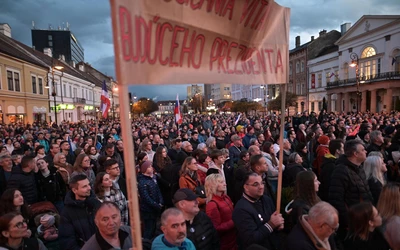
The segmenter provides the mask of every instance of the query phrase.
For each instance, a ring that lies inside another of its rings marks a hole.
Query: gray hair
[[[210,148],[211,147],[211,143],[212,145],[214,141],[216,141],[215,137],[211,137],[211,135],[206,141],[207,148],[208,146]]]
[[[171,216],[177,216],[182,214],[182,213],[178,208],[172,207],[173,208],[169,208],[164,211],[161,216],[161,225],[165,226],[167,219]]]
[[[255,145],[256,141],[257,143],[257,138],[252,138],[251,140],[250,138],[249,144],[251,145]]]
[[[197,149],[202,150],[208,147],[207,146],[205,143],[200,143],[199,145],[198,143]]]
[[[375,131],[370,132],[370,140],[372,143],[376,141],[376,139],[380,136],[382,136],[382,132],[378,130],[373,130]]]
[[[182,144],[182,148],[185,148],[186,146],[191,145],[190,142],[186,141],[183,141]]]
[[[293,153],[291,153],[288,158],[288,163],[295,163],[296,159],[296,156],[299,154],[295,152]]]
[[[385,185],[384,178],[381,169],[381,163],[383,159],[378,155],[372,155],[374,156],[369,155],[364,162],[363,166],[366,176],[366,178],[367,180],[372,177],[379,181],[382,185]]]
[[[221,153],[224,154],[228,154],[229,156],[229,150],[225,148],[220,149]]]
[[[330,224],[331,226],[334,222],[334,215],[335,213],[338,217],[338,213],[336,209],[330,204],[326,202],[323,201],[319,202],[310,209],[308,214],[308,218],[313,222],[317,224],[326,223]]]

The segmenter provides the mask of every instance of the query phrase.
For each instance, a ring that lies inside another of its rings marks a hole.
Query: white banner
[[[260,0],[110,0],[111,6],[117,77],[120,84],[184,84],[196,82],[209,83],[273,84],[287,83],[287,77],[289,29],[290,9],[277,5],[274,1]]]

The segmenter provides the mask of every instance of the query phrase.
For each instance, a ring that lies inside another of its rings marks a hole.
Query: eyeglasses
[[[112,167],[114,168],[110,168],[110,170],[116,170],[120,168],[118,167]]]
[[[16,223],[15,226],[16,227],[19,229],[23,228],[24,224],[26,226],[28,224],[28,220],[23,220],[23,221]]]
[[[257,182],[250,184],[246,184],[248,183],[244,184],[247,185],[255,187],[263,186],[267,183],[263,181],[264,182],[259,183]]]
[[[323,225],[327,225],[334,233],[336,233],[339,227],[339,224],[335,227],[330,226],[328,223],[324,223]]]

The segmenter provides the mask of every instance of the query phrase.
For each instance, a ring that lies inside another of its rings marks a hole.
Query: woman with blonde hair
[[[383,187],[377,206],[377,208],[383,220],[383,224],[381,230],[386,240],[389,244],[392,250],[400,250],[400,196],[400,185],[397,183],[389,183]]]
[[[384,176],[384,174],[387,170],[386,165],[383,160],[383,157],[381,157],[377,155],[372,155],[374,156],[368,156],[364,162],[363,167],[364,165],[364,169],[370,190],[373,196],[375,203],[376,204],[379,199],[379,196],[381,192],[382,188],[385,184],[386,182]]]
[[[205,182],[205,189],[207,196],[206,214],[208,215],[217,231],[219,235],[220,239],[220,250],[233,250],[237,249],[236,240],[237,235],[237,231],[235,227],[232,219],[233,207],[233,203],[229,197],[226,193],[226,184],[222,175],[218,174],[212,174],[207,176]]]
[[[53,160],[54,166],[60,174],[63,179],[65,184],[68,184],[66,185],[68,188],[68,185],[70,178],[71,173],[72,175],[73,170],[73,166],[67,162],[65,154],[61,153],[57,153],[54,157]]]
[[[181,168],[180,172],[179,185],[180,188],[187,188],[191,190],[200,197],[196,198],[200,206],[205,205],[206,201],[204,189],[202,189],[197,172],[198,168],[197,163],[195,158],[191,157],[187,157],[184,161]],[[204,191],[204,194],[199,193]]]

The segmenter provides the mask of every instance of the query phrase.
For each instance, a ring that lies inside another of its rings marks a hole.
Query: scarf
[[[305,232],[313,243],[314,246],[319,250],[331,250],[331,248],[329,242],[329,238],[325,240],[323,240],[319,239],[317,235],[314,232],[307,220],[308,216],[309,215],[303,215],[300,219],[300,223]]]

